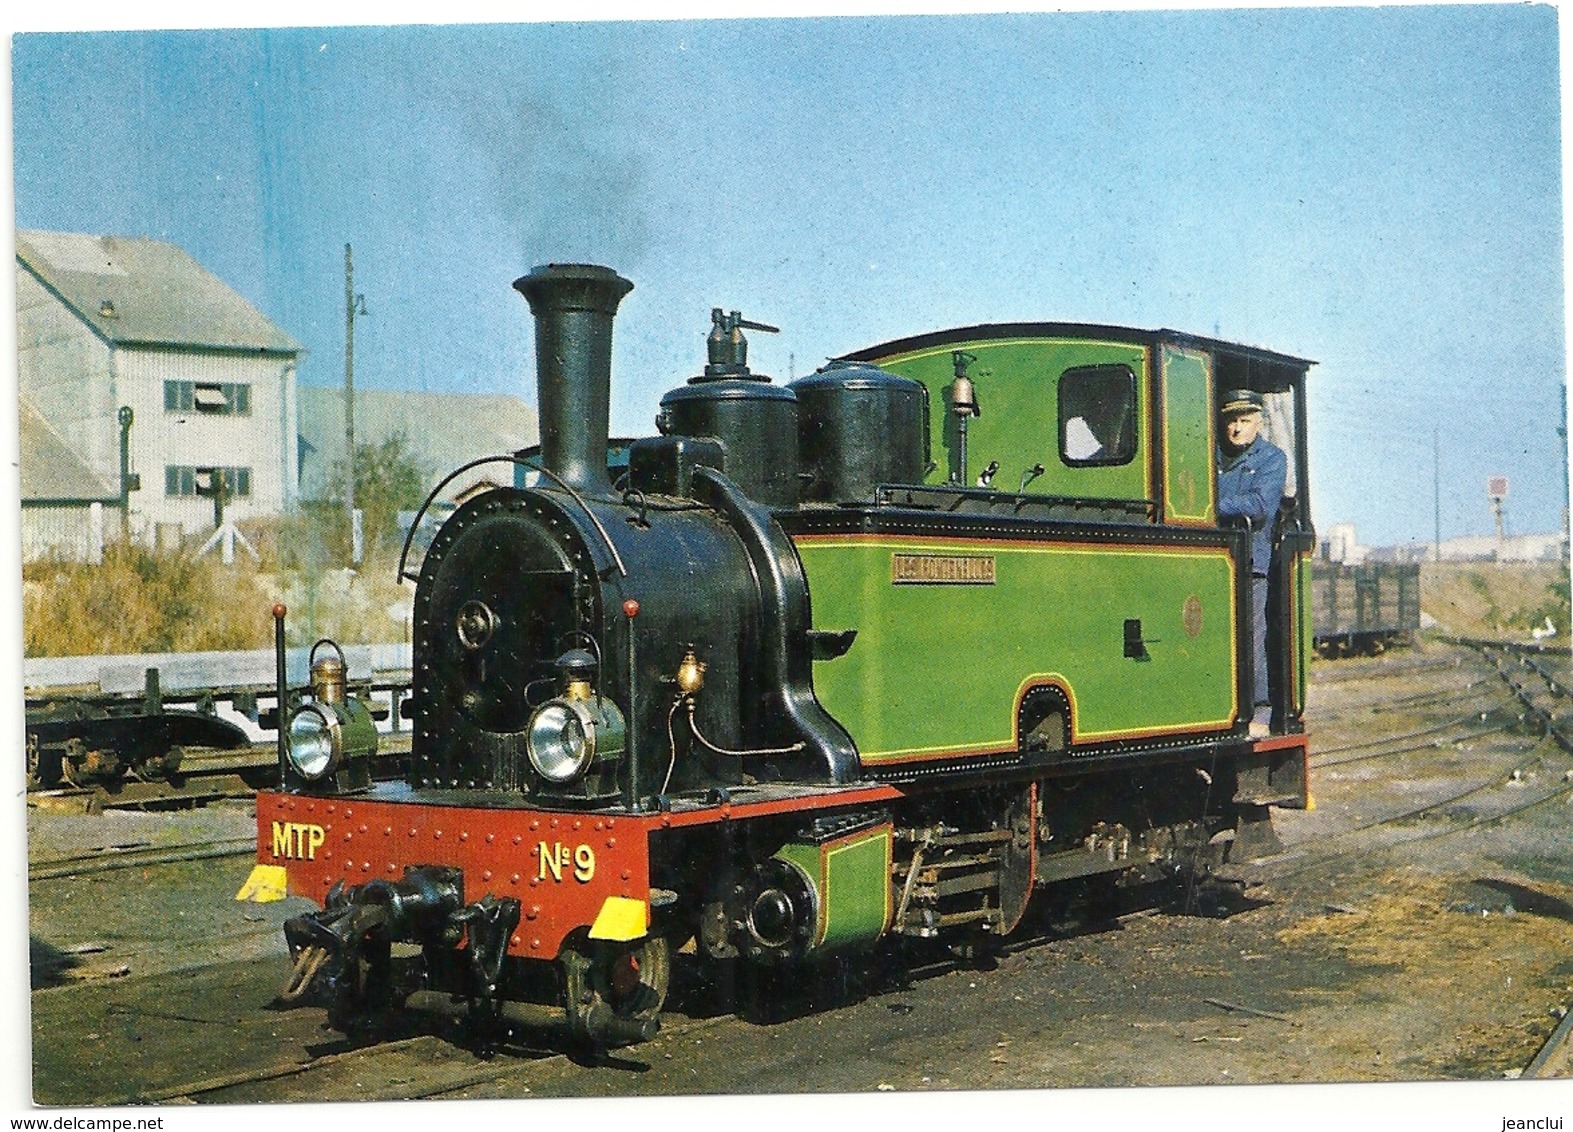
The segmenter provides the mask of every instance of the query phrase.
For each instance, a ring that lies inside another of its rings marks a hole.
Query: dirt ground
[[[1115,919],[1073,902],[1040,900],[1024,933],[984,969],[941,956],[886,950],[842,979],[803,980],[767,1014],[748,1010],[680,964],[668,1021],[655,1040],[597,1062],[565,1057],[531,1041],[486,1062],[438,1026],[420,1037],[424,1070],[349,1059],[332,1072],[236,1086],[211,1098],[230,1103],[434,1095],[459,1098],[836,1094],[837,1098],[888,1099],[875,1118],[919,1119],[1046,1103],[1072,1115],[1091,1097],[1102,1122],[1122,1104],[1167,1119],[1212,1096],[1212,1112],[1271,1096],[1275,1126],[1323,1127],[1332,1113],[1427,1112],[1429,1126],[1503,1129],[1502,1119],[1573,1116],[1573,1065],[1558,1064],[1559,1082],[1517,1080],[1573,1000],[1573,756],[1514,717],[1503,683],[1465,652],[1432,645],[1374,659],[1319,662],[1313,672],[1315,809],[1277,814],[1283,853],[1230,865],[1249,885],[1243,905],[1222,919],[1184,914],[1175,905],[1133,907]],[[159,1099],[259,1064],[301,1064],[344,1049],[315,1010],[268,1009],[283,973],[281,924],[298,902],[256,906],[231,901],[248,863],[233,857],[34,881],[30,909],[34,1097],[43,1104],[85,1105]],[[161,845],[247,834],[247,813],[212,809],[193,815],[30,816],[33,862],[99,845]],[[1350,1110],[1325,1090],[1242,1090],[1234,1086],[1315,1083],[1429,1083],[1428,1090],[1354,1091]],[[800,1109],[742,1104],[756,1125]],[[1459,1094],[1448,1082],[1492,1083],[1481,1093]],[[1163,1086],[1232,1086],[1176,1094]]]

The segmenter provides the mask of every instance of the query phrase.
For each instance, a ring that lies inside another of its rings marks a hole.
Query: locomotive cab
[[[895,774],[952,759],[997,758],[1043,737],[1041,712],[1053,709],[1057,754],[1074,758],[1171,743],[1175,735],[1244,734],[1256,693],[1251,684],[1248,532],[1232,530],[1218,518],[1218,398],[1224,388],[1251,387],[1265,395],[1268,435],[1286,452],[1290,469],[1277,529],[1269,620],[1275,735],[1302,732],[1306,573],[1312,544],[1304,437],[1304,377],[1310,362],[1262,350],[1172,332],[1047,323],[971,327],[888,343],[847,355],[923,384],[943,457],[919,484],[883,484],[863,514],[786,516],[815,586],[816,619],[881,635],[892,648],[822,666],[821,693],[839,716],[852,714],[865,765]],[[916,705],[940,678],[958,706],[943,736],[931,715],[887,710],[892,698]],[[861,705],[870,686],[882,708],[865,728]],[[965,669],[948,664],[947,653],[988,659]]]
[[[1221,404],[1222,390],[1246,389],[1258,394],[1262,403],[1261,437],[1286,455],[1286,472],[1284,486],[1274,514],[1267,521],[1271,550],[1266,619],[1268,671],[1267,699],[1271,706],[1271,732],[1276,735],[1303,731],[1306,687],[1306,659],[1309,654],[1313,623],[1311,567],[1316,544],[1307,489],[1308,457],[1305,439],[1305,364],[1258,352],[1219,350],[1214,385],[1215,404]]]

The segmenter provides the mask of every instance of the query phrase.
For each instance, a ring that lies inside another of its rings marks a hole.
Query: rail
[[[874,506],[882,508],[894,507],[953,512],[959,511],[993,514],[1007,508],[1013,514],[1023,514],[1034,517],[1082,517],[1091,512],[1108,518],[1116,515],[1151,520],[1156,514],[1156,502],[1152,500],[1060,496],[950,485],[914,485],[884,484],[877,487]]]
[[[1566,646],[1547,646],[1540,643],[1529,644],[1468,638],[1443,638],[1451,643],[1474,650],[1495,667],[1498,675],[1523,707],[1526,719],[1532,718],[1549,738],[1565,751],[1573,755],[1573,728],[1540,703],[1540,697],[1546,694],[1559,701],[1568,698],[1568,688],[1561,677],[1551,672],[1534,657],[1541,656],[1573,657],[1573,649]],[[1531,679],[1518,679],[1527,672]]]

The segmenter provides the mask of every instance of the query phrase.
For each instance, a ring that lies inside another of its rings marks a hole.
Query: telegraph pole
[[[1562,514],[1562,552],[1565,560],[1568,554],[1570,531],[1570,514],[1569,510],[1570,494],[1569,443],[1567,422],[1568,418],[1568,397],[1566,380],[1561,387],[1561,414],[1557,431],[1561,444],[1562,469],[1564,473],[1564,488]]]
[[[356,315],[357,297],[354,291],[351,244],[346,243],[344,259],[345,269],[345,362],[344,389],[346,453],[345,468],[345,490],[346,530],[350,545],[349,557],[351,566],[360,564],[354,537],[356,508],[355,495],[354,444],[354,320]]]

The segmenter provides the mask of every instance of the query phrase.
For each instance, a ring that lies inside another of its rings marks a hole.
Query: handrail
[[[927,497],[933,500],[936,508],[944,501],[951,501],[950,510],[954,510],[963,503],[975,501],[1000,505],[1013,505],[1018,512],[1027,505],[1070,508],[1077,510],[1115,510],[1152,516],[1156,513],[1156,501],[1149,499],[1126,499],[1051,495],[949,485],[905,484],[881,484],[876,488],[875,505],[883,507],[902,506],[902,501],[896,497],[901,494],[911,497]]]
[[[511,454],[484,457],[465,463],[452,471],[435,486],[415,514],[402,546],[396,576],[398,580],[418,581],[418,576],[409,575],[406,569],[407,559],[415,535],[425,514],[440,492],[459,475],[476,467],[495,462],[509,462],[540,473],[550,479],[577,503],[603,540],[620,575],[627,578],[628,572],[608,532],[577,491],[547,468],[522,456]]]

